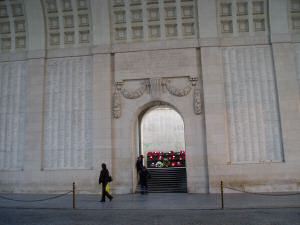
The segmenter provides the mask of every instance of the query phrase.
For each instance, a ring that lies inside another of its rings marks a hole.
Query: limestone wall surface
[[[23,169],[24,158],[24,148],[25,140],[24,138],[26,112],[26,82],[28,78],[28,74],[27,63],[23,61],[18,62],[12,62],[0,63],[0,75],[1,73],[0,81],[1,87],[0,92],[1,100],[0,113],[1,117],[0,134],[1,139],[0,162],[0,166],[1,170],[19,170]]]
[[[242,2],[235,0],[148,0],[43,0],[7,0],[0,3],[0,192],[56,193],[71,189],[72,181],[76,182],[80,191],[84,193],[99,193],[97,182],[101,162],[106,162],[114,178],[112,188],[114,193],[130,193],[135,190],[136,182],[135,160],[139,150],[138,125],[140,117],[151,107],[166,105],[175,109],[183,118],[186,144],[188,191],[192,193],[218,192],[220,180],[232,186],[254,191],[295,191],[300,189],[300,100],[300,30],[299,25],[300,1],[284,0],[247,0]]]
[[[270,48],[267,46],[262,46],[258,47],[231,47],[222,49],[223,57],[224,74],[225,84],[225,99],[229,141],[230,155],[230,162],[239,162],[243,163],[250,162],[281,162],[283,158],[280,127],[275,83],[275,79]]]

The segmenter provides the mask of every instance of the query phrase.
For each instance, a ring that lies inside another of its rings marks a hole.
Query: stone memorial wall
[[[176,142],[185,143],[187,188],[189,193],[206,193],[219,192],[220,180],[244,190],[261,191],[299,191],[300,146],[300,0],[0,0],[0,192],[60,193],[69,189],[72,182],[85,193],[99,193],[97,179],[102,162],[106,163],[114,179],[111,187],[113,192],[118,194],[133,193],[137,185],[135,159],[141,152],[141,120],[147,111],[159,107],[168,107],[177,111],[182,118],[185,128],[176,130],[184,140],[174,137],[151,137],[158,132],[150,133],[149,142],[165,142],[164,148],[170,148]],[[159,123],[159,116],[151,124]]]
[[[91,167],[92,151],[92,141],[91,137],[92,133],[91,123],[92,117],[92,58],[88,56],[82,57],[51,59],[47,61],[47,68],[45,94],[44,145],[44,169],[82,169]]]
[[[27,69],[27,63],[23,61],[18,62],[6,63],[0,63],[0,170],[19,170],[23,168],[24,146],[25,131],[26,105],[26,91]]]
[[[276,87],[274,75],[271,51],[269,46],[264,46],[260,47],[231,47],[223,49],[226,100],[230,150],[231,162],[245,163],[249,162],[282,161],[282,148],[280,128],[276,91]]]

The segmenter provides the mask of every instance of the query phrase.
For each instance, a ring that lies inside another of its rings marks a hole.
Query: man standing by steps
[[[148,178],[151,178],[151,176],[146,167],[144,166],[143,166],[140,172],[140,180],[141,190],[141,194],[147,194],[148,192]]]
[[[138,183],[140,183],[140,178],[139,174],[140,176],[140,171],[141,171],[144,165],[143,164],[143,157],[144,159],[143,155],[140,155],[137,159],[136,163],[137,177]]]

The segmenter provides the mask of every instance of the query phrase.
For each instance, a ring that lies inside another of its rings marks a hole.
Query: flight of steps
[[[187,190],[186,168],[148,168],[149,173],[150,173],[152,178],[148,179],[148,191],[154,193],[152,192],[161,193],[185,193],[188,191]],[[140,192],[140,185],[137,185],[136,192]]]

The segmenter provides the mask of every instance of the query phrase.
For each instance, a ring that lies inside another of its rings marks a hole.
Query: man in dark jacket
[[[143,157],[144,159],[143,155],[140,155],[137,159],[136,164],[136,168],[138,177],[137,178],[139,184],[140,182],[140,178],[139,177],[141,169],[142,171],[143,165]]]
[[[140,180],[141,190],[141,194],[147,194],[148,192],[148,178],[152,177],[151,176],[146,167],[144,166],[143,166],[140,172]]]
[[[105,196],[107,196],[111,202],[112,198],[113,200],[113,196],[109,194],[106,190],[106,185],[107,187],[108,182],[112,181],[111,180],[108,169],[107,168],[105,163],[102,163],[102,169],[100,173],[99,180],[99,184],[103,183],[102,184],[102,197],[101,202],[105,202]]]

